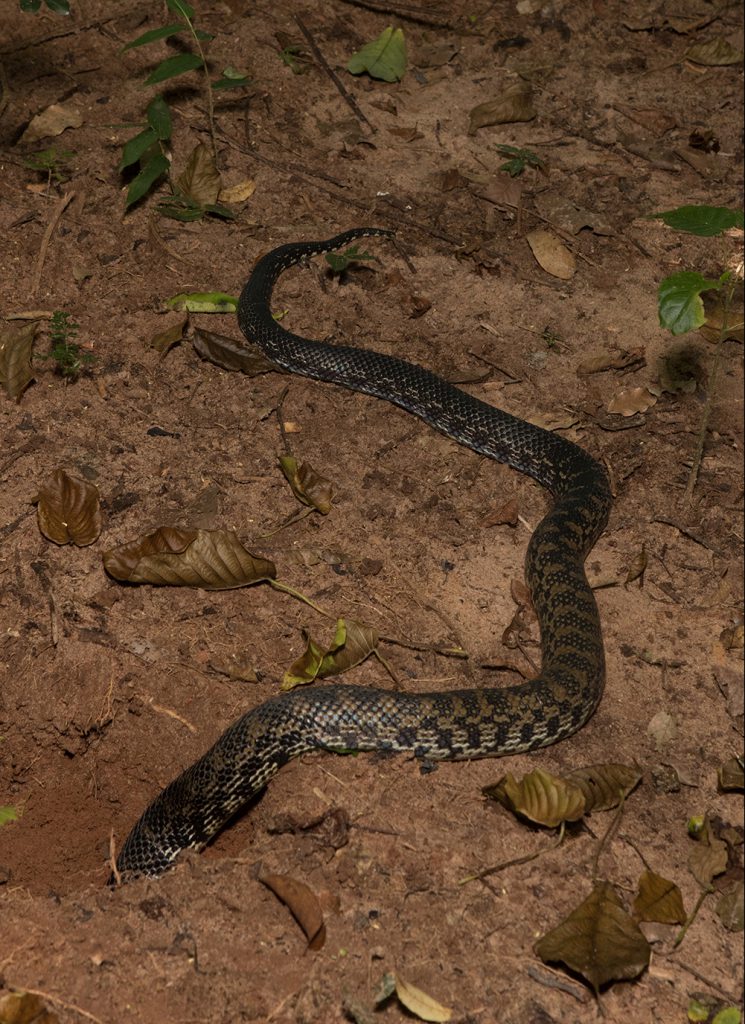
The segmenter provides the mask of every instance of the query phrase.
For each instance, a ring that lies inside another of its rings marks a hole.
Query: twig
[[[452,29],[456,27],[456,23],[452,19],[441,18],[429,13],[425,7],[416,7],[408,4],[386,3],[375,3],[370,0],[342,0],[342,2],[378,13],[389,15],[395,15],[397,18],[419,24],[424,24],[439,28]]]
[[[16,991],[22,992],[37,996],[41,999],[49,1002],[66,1010],[71,1011],[96,1024],[103,1024],[100,1018],[74,1004],[43,990],[35,989],[14,983],[8,987]]]
[[[360,108],[352,95],[348,92],[335,72],[329,65],[311,33],[299,16],[295,15],[294,20],[305,37],[318,63],[331,80],[357,119],[367,127],[371,133],[375,133],[378,129],[371,124]]]
[[[54,209],[49,223],[44,233],[41,244],[30,292],[31,296],[36,296],[40,285],[43,268],[48,247],[53,233],[64,211],[75,195],[75,191],[70,191],[61,197]]]
[[[463,884],[476,880],[482,881],[490,875],[500,872],[508,868],[529,862],[559,847],[563,842],[565,835],[565,827],[566,823],[562,821],[555,841],[549,845],[526,855],[503,862],[466,877],[460,880],[459,884]]]

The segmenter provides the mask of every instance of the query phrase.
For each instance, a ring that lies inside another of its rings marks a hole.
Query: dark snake
[[[462,445],[531,476],[553,495],[552,507],[533,532],[527,549],[525,575],[540,627],[543,665],[535,679],[508,687],[417,693],[396,692],[336,684],[304,687],[274,696],[233,722],[207,753],[160,792],[133,828],[118,855],[117,868],[123,878],[161,874],[186,848],[201,849],[290,759],[313,750],[409,752],[424,760],[469,759],[525,752],[569,737],[589,719],[601,698],[604,682],[604,653],[598,609],[584,571],[584,560],[606,526],[611,500],[607,476],[601,465],[576,444],[484,403],[423,368],[374,351],[302,338],[277,325],[269,306],[279,274],[306,257],[343,248],[361,236],[393,234],[383,229],[353,229],[326,241],[282,245],[259,260],[238,300],[238,320],[243,334],[283,370],[359,391],[398,405]]]

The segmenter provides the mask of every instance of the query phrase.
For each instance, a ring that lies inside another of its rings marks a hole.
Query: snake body
[[[117,866],[123,877],[161,874],[185,848],[202,848],[225,824],[288,760],[311,750],[408,752],[425,759],[466,759],[522,752],[554,743],[577,731],[595,711],[604,686],[604,655],[598,608],[584,572],[584,560],[605,527],[611,502],[607,476],[599,463],[575,444],[484,403],[423,368],[374,351],[306,339],[285,330],[272,317],[270,305],[274,285],[283,271],[308,256],[342,248],[357,238],[393,232],[373,228],[351,230],[325,241],[282,245],[259,260],[240,296],[237,315],[242,332],[282,369],[369,394],[402,407],[457,442],[495,460],[505,462],[537,480],[554,498],[549,512],[534,531],[527,549],[525,573],[541,632],[542,664],[537,678],[511,687],[420,693],[403,693],[336,684],[301,688],[272,697],[234,722],[207,753],[160,792],[133,828],[118,855]]]

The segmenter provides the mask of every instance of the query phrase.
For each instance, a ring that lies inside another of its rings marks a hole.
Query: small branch
[[[41,244],[30,292],[31,296],[35,297],[39,290],[43,268],[49,244],[53,233],[64,211],[75,195],[75,191],[70,191],[61,197],[54,209],[49,223],[44,233]]]
[[[294,20],[305,37],[315,58],[321,67],[331,80],[357,119],[367,127],[371,133],[375,133],[377,129],[369,121],[359,107],[355,99],[346,89],[337,75],[329,65],[308,28],[304,24],[300,17],[296,15]]]

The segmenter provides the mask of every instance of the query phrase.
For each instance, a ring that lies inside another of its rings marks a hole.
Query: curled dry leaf
[[[613,887],[606,881],[597,884],[590,895],[560,924],[541,938],[534,947],[538,956],[546,962],[560,961],[584,977],[591,985],[597,994],[601,986],[613,980],[629,980],[639,975],[649,964],[651,947],[636,923],[624,909]]]
[[[11,399],[18,399],[33,378],[31,367],[31,354],[37,328],[37,322],[30,322],[19,328],[0,328],[0,384]]]
[[[163,356],[176,344],[180,342],[183,338],[185,329],[188,323],[188,315],[183,315],[168,327],[158,332],[151,337],[150,346]]]
[[[299,501],[325,515],[331,510],[333,493],[333,486],[331,482],[320,474],[308,463],[300,463],[293,456],[285,455],[279,457],[280,466],[293,492]]]
[[[743,791],[744,785],[744,775],[742,758],[733,757],[719,767],[717,774],[719,787],[724,791]]]
[[[637,921],[656,922],[667,924],[684,924],[687,918],[680,890],[676,884],[652,871],[646,870],[640,878],[638,888],[633,904],[633,916]]]
[[[0,1024],[59,1024],[59,1017],[47,1008],[38,994],[24,991],[13,991],[0,996]]]
[[[252,376],[270,372],[284,372],[267,358],[259,347],[245,340],[238,342],[228,337],[196,327],[193,336],[193,347],[200,357],[230,371],[237,371]]]
[[[302,656],[295,661],[285,673],[280,688],[288,691],[298,685],[310,683],[316,678],[321,678],[340,674],[362,662],[376,649],[379,637],[374,629],[362,623],[343,618],[337,620],[334,639],[330,646],[324,648],[319,645],[308,635],[306,649]]]
[[[743,881],[739,880],[722,894],[716,905],[715,911],[726,929],[733,932],[743,931],[745,925],[744,920],[744,890]]]
[[[569,280],[574,275],[576,268],[576,262],[572,253],[553,232],[543,229],[536,229],[526,234],[526,239],[536,260],[544,271],[562,280]]]
[[[685,57],[689,60],[705,66],[726,66],[742,63],[743,57],[742,51],[735,49],[728,40],[722,37],[717,37],[707,41],[693,44],[685,51]]]
[[[309,949],[316,951],[323,947],[326,937],[326,931],[320,904],[314,892],[304,883],[290,876],[269,873],[260,875],[259,880],[270,889],[288,908],[302,929],[307,939]]]
[[[216,167],[211,149],[206,143],[199,143],[191,153],[185,169],[176,181],[177,190],[182,195],[193,200],[202,206],[212,205],[216,203],[221,190],[221,179]]]
[[[566,781],[577,786],[582,790],[585,800],[585,813],[589,814],[593,811],[604,811],[616,807],[638,784],[642,777],[641,773],[633,767],[618,763],[609,763],[577,769],[565,776]]]
[[[495,99],[475,106],[469,113],[469,121],[468,134],[473,135],[481,127],[505,123],[522,122],[532,120],[537,115],[532,99],[533,95],[531,87],[527,83],[517,82],[508,88]]]
[[[728,850],[727,845],[724,841],[713,834],[708,818],[703,823],[701,828],[695,832],[696,845],[689,856],[688,863],[689,869],[696,879],[702,886],[707,887],[711,884],[713,878],[725,872],[728,864]]]
[[[233,185],[221,189],[218,197],[220,202],[231,203],[235,204],[249,199],[253,194],[256,187],[256,183],[254,179],[245,179]]]
[[[41,487],[34,500],[38,503],[37,514],[39,528],[43,535],[58,545],[72,543],[80,547],[89,545],[99,538],[102,527],[99,492],[95,485],[75,476],[69,475],[64,469],[56,469],[47,483]]]
[[[431,1022],[449,1022],[452,1017],[452,1010],[442,1005],[429,995],[399,976],[395,973],[395,990],[397,998],[408,1011],[424,1021]]]
[[[488,513],[482,522],[482,526],[486,528],[498,525],[509,525],[513,527],[517,526],[519,513],[519,505],[517,500],[512,498],[505,503],[494,509]]]
[[[125,582],[197,587],[209,590],[233,589],[276,577],[275,563],[253,556],[241,543],[232,531],[187,530],[170,527],[162,527],[132,543],[103,553],[104,568],[112,577]]]
[[[624,582],[625,586],[638,579],[642,582],[648,563],[648,559],[644,543],[641,548],[636,554],[632,560],[627,572]]]
[[[645,411],[656,403],[657,399],[646,387],[637,387],[620,391],[612,398],[607,407],[609,413],[619,414],[628,417]]]
[[[579,785],[551,775],[536,768],[517,782],[512,774],[508,773],[494,785],[485,787],[484,794],[498,801],[509,810],[546,827],[556,827],[564,822],[579,820],[585,812],[585,797]]]

